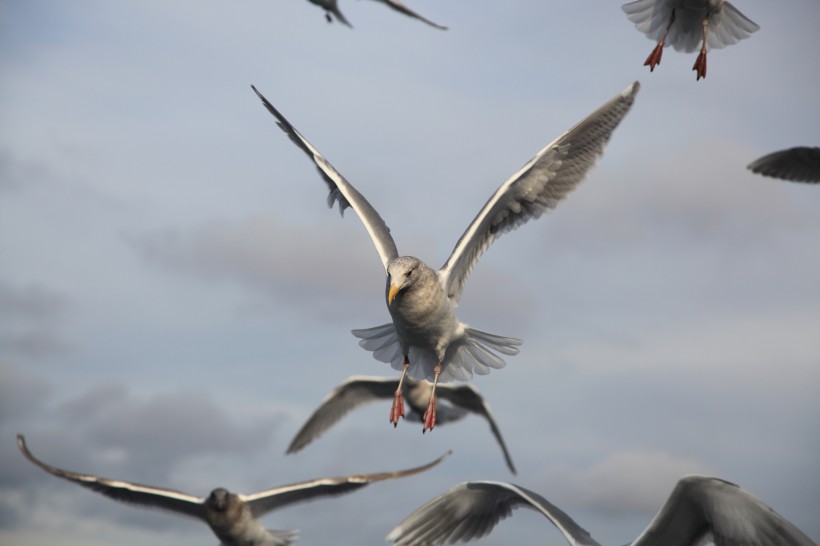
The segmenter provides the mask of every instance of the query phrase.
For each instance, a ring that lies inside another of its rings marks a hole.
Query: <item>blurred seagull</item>
[[[749,164],[747,168],[756,173],[766,176],[801,182],[814,183],[820,182],[820,147],[794,147],[766,155]]]
[[[370,235],[387,273],[386,296],[387,306],[393,322],[369,329],[353,330],[353,334],[361,339],[360,346],[375,353],[373,357],[403,372],[390,411],[390,422],[395,424],[404,413],[402,382],[408,373],[414,378],[431,380],[433,384],[424,418],[423,432],[433,428],[436,421],[436,388],[439,381],[469,380],[473,374],[488,374],[491,368],[502,368],[506,362],[492,351],[508,355],[517,354],[521,340],[497,335],[470,328],[456,317],[455,310],[470,272],[479,258],[495,239],[552,209],[577,186],[602,154],[611,134],[632,106],[640,84],[635,82],[544,148],[508,180],[496,190],[461,237],[444,265],[437,272],[415,257],[400,256],[387,225],[370,203],[252,86],[281,129],[312,159],[329,188],[328,205],[338,204],[340,212],[352,206]]]
[[[199,519],[207,523],[224,546],[286,546],[292,544],[298,534],[297,530],[283,531],[266,529],[256,520],[266,513],[292,503],[309,500],[322,496],[337,495],[354,491],[373,482],[413,475],[427,470],[439,464],[449,456],[450,452],[426,465],[401,471],[318,479],[279,487],[248,495],[231,493],[223,488],[214,489],[207,498],[200,498],[173,490],[142,485],[73,472],[51,466],[35,458],[28,449],[23,435],[17,434],[18,448],[27,459],[47,472],[93,490],[111,498],[122,502],[163,509]]]
[[[287,454],[296,453],[321,435],[349,412],[365,404],[379,400],[392,398],[399,387],[399,379],[368,376],[352,376],[334,389],[322,402],[295,436],[287,450]],[[516,471],[499,429],[484,398],[472,385],[466,384],[451,385],[447,384],[439,384],[437,391],[438,396],[453,405],[439,405],[437,411],[437,423],[442,424],[460,420],[469,413],[474,413],[486,419],[495,438],[501,448],[508,467],[512,473],[516,475]],[[432,390],[432,384],[425,380],[418,381],[408,377],[404,381],[401,387],[403,396],[410,408],[408,417],[421,420]]]
[[[408,8],[398,0],[376,0],[401,13],[413,18],[415,18],[429,25],[442,30],[447,30],[447,27],[438,24],[425,18]],[[338,0],[308,0],[312,3],[321,7],[325,10],[325,16],[328,22],[332,22],[331,15],[344,24],[352,28],[352,25],[347,21],[338,8]]]
[[[701,44],[700,52],[693,67],[697,74],[697,80],[705,78],[707,65],[706,61],[707,45],[712,49],[719,49],[737,42],[749,36],[759,29],[758,25],[751,21],[726,0],[637,0],[623,5],[622,9],[639,30],[652,40],[657,40],[657,44],[644,63],[652,72],[656,65],[660,64],[663,48],[671,44],[676,51],[693,52]]]
[[[718,546],[811,546],[815,543],[792,524],[750,493],[731,483],[717,478],[698,476],[688,476],[679,480],[671,495],[646,529],[632,542],[630,546],[693,546],[711,542]],[[536,493],[510,483],[482,481],[459,484],[420,507],[389,533],[386,539],[400,546],[430,546],[472,541],[490,533],[499,521],[510,515],[513,509],[523,506],[539,511],[553,523],[571,546],[601,546],[567,514]]]

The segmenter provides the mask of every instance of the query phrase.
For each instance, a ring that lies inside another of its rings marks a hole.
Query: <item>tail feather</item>
[[[518,347],[523,343],[520,339],[496,335],[471,328],[464,328],[465,335],[460,339],[453,341],[447,350],[439,380],[444,383],[452,380],[469,381],[474,374],[483,375],[489,374],[492,369],[499,369],[506,365],[504,359],[495,353],[512,356],[519,353]],[[376,360],[391,364],[392,368],[399,371],[403,370],[404,354],[393,323],[389,323],[372,328],[353,330],[353,334],[360,339],[359,345],[366,350],[371,351]],[[410,362],[408,374],[415,379],[433,380],[436,358],[434,352],[411,345],[408,357]]]

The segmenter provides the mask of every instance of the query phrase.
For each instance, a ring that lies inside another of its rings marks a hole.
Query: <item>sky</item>
[[[123,505],[44,473],[19,456],[14,435],[24,432],[33,454],[59,467],[206,496],[215,486],[246,493],[316,477],[400,469],[427,463],[452,448],[450,460],[421,476],[373,485],[350,495],[284,508],[262,519],[268,528],[301,529],[300,544],[381,545],[390,529],[422,503],[464,480],[507,480],[537,492],[567,511],[601,543],[625,544],[641,532],[682,476],[696,472],[739,483],[820,542],[820,188],[753,175],[744,166],[763,154],[795,145],[820,146],[819,2],[746,0],[736,5],[762,29],[736,45],[709,53],[707,78],[695,82],[694,55],[667,50],[653,73],[641,64],[654,45],[629,22],[617,2],[407,0],[407,6],[450,29],[442,32],[369,1],[342,0],[339,6],[355,28],[325,22],[322,10],[304,0],[93,1],[0,0],[0,542],[14,546],[212,544],[217,540],[201,522]],[[398,375],[359,347],[349,330],[385,324],[384,273],[371,242],[351,209],[342,219],[325,205],[326,187],[308,158],[286,138],[249,88],[252,83],[366,196],[390,226],[400,251],[439,267],[490,194],[543,146],[637,79],[643,84],[635,103],[587,180],[553,211],[499,239],[477,264],[463,293],[458,316],[473,327],[525,340],[519,355],[473,383],[489,401],[519,472],[510,474],[484,420],[475,417],[422,434],[418,423],[388,425],[388,402],[362,407],[297,455],[283,454],[292,437],[329,390],[351,375]],[[476,545],[558,545],[564,540],[540,514],[520,509]]]

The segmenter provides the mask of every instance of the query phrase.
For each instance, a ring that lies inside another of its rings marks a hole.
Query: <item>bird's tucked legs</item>
[[[703,40],[701,49],[693,68],[697,73],[696,81],[704,77],[705,79],[707,66],[706,56],[707,52],[706,48],[708,25],[708,16],[702,21],[703,31]]]
[[[326,12],[325,15],[326,20],[328,23],[332,23],[332,19],[330,13]]]
[[[396,391],[395,392],[389,418],[391,422],[396,428],[399,418],[403,418],[405,414],[402,387],[403,381],[407,373],[409,366],[409,360],[407,356],[405,356],[403,366],[403,371]]]
[[[434,369],[434,377],[433,386],[428,403],[428,407],[424,415],[424,424],[423,433],[434,428],[436,421],[436,404],[435,393],[437,384],[441,370],[440,362],[437,363]]]
[[[643,66],[649,66],[651,71],[653,71],[655,66],[660,65],[665,39],[676,17],[674,8],[673,9],[666,29],[660,38],[656,46],[647,58]]]

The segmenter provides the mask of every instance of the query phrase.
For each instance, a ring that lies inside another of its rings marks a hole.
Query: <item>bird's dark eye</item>
[[[410,270],[405,273],[405,277],[407,278],[411,277],[413,270]]]

